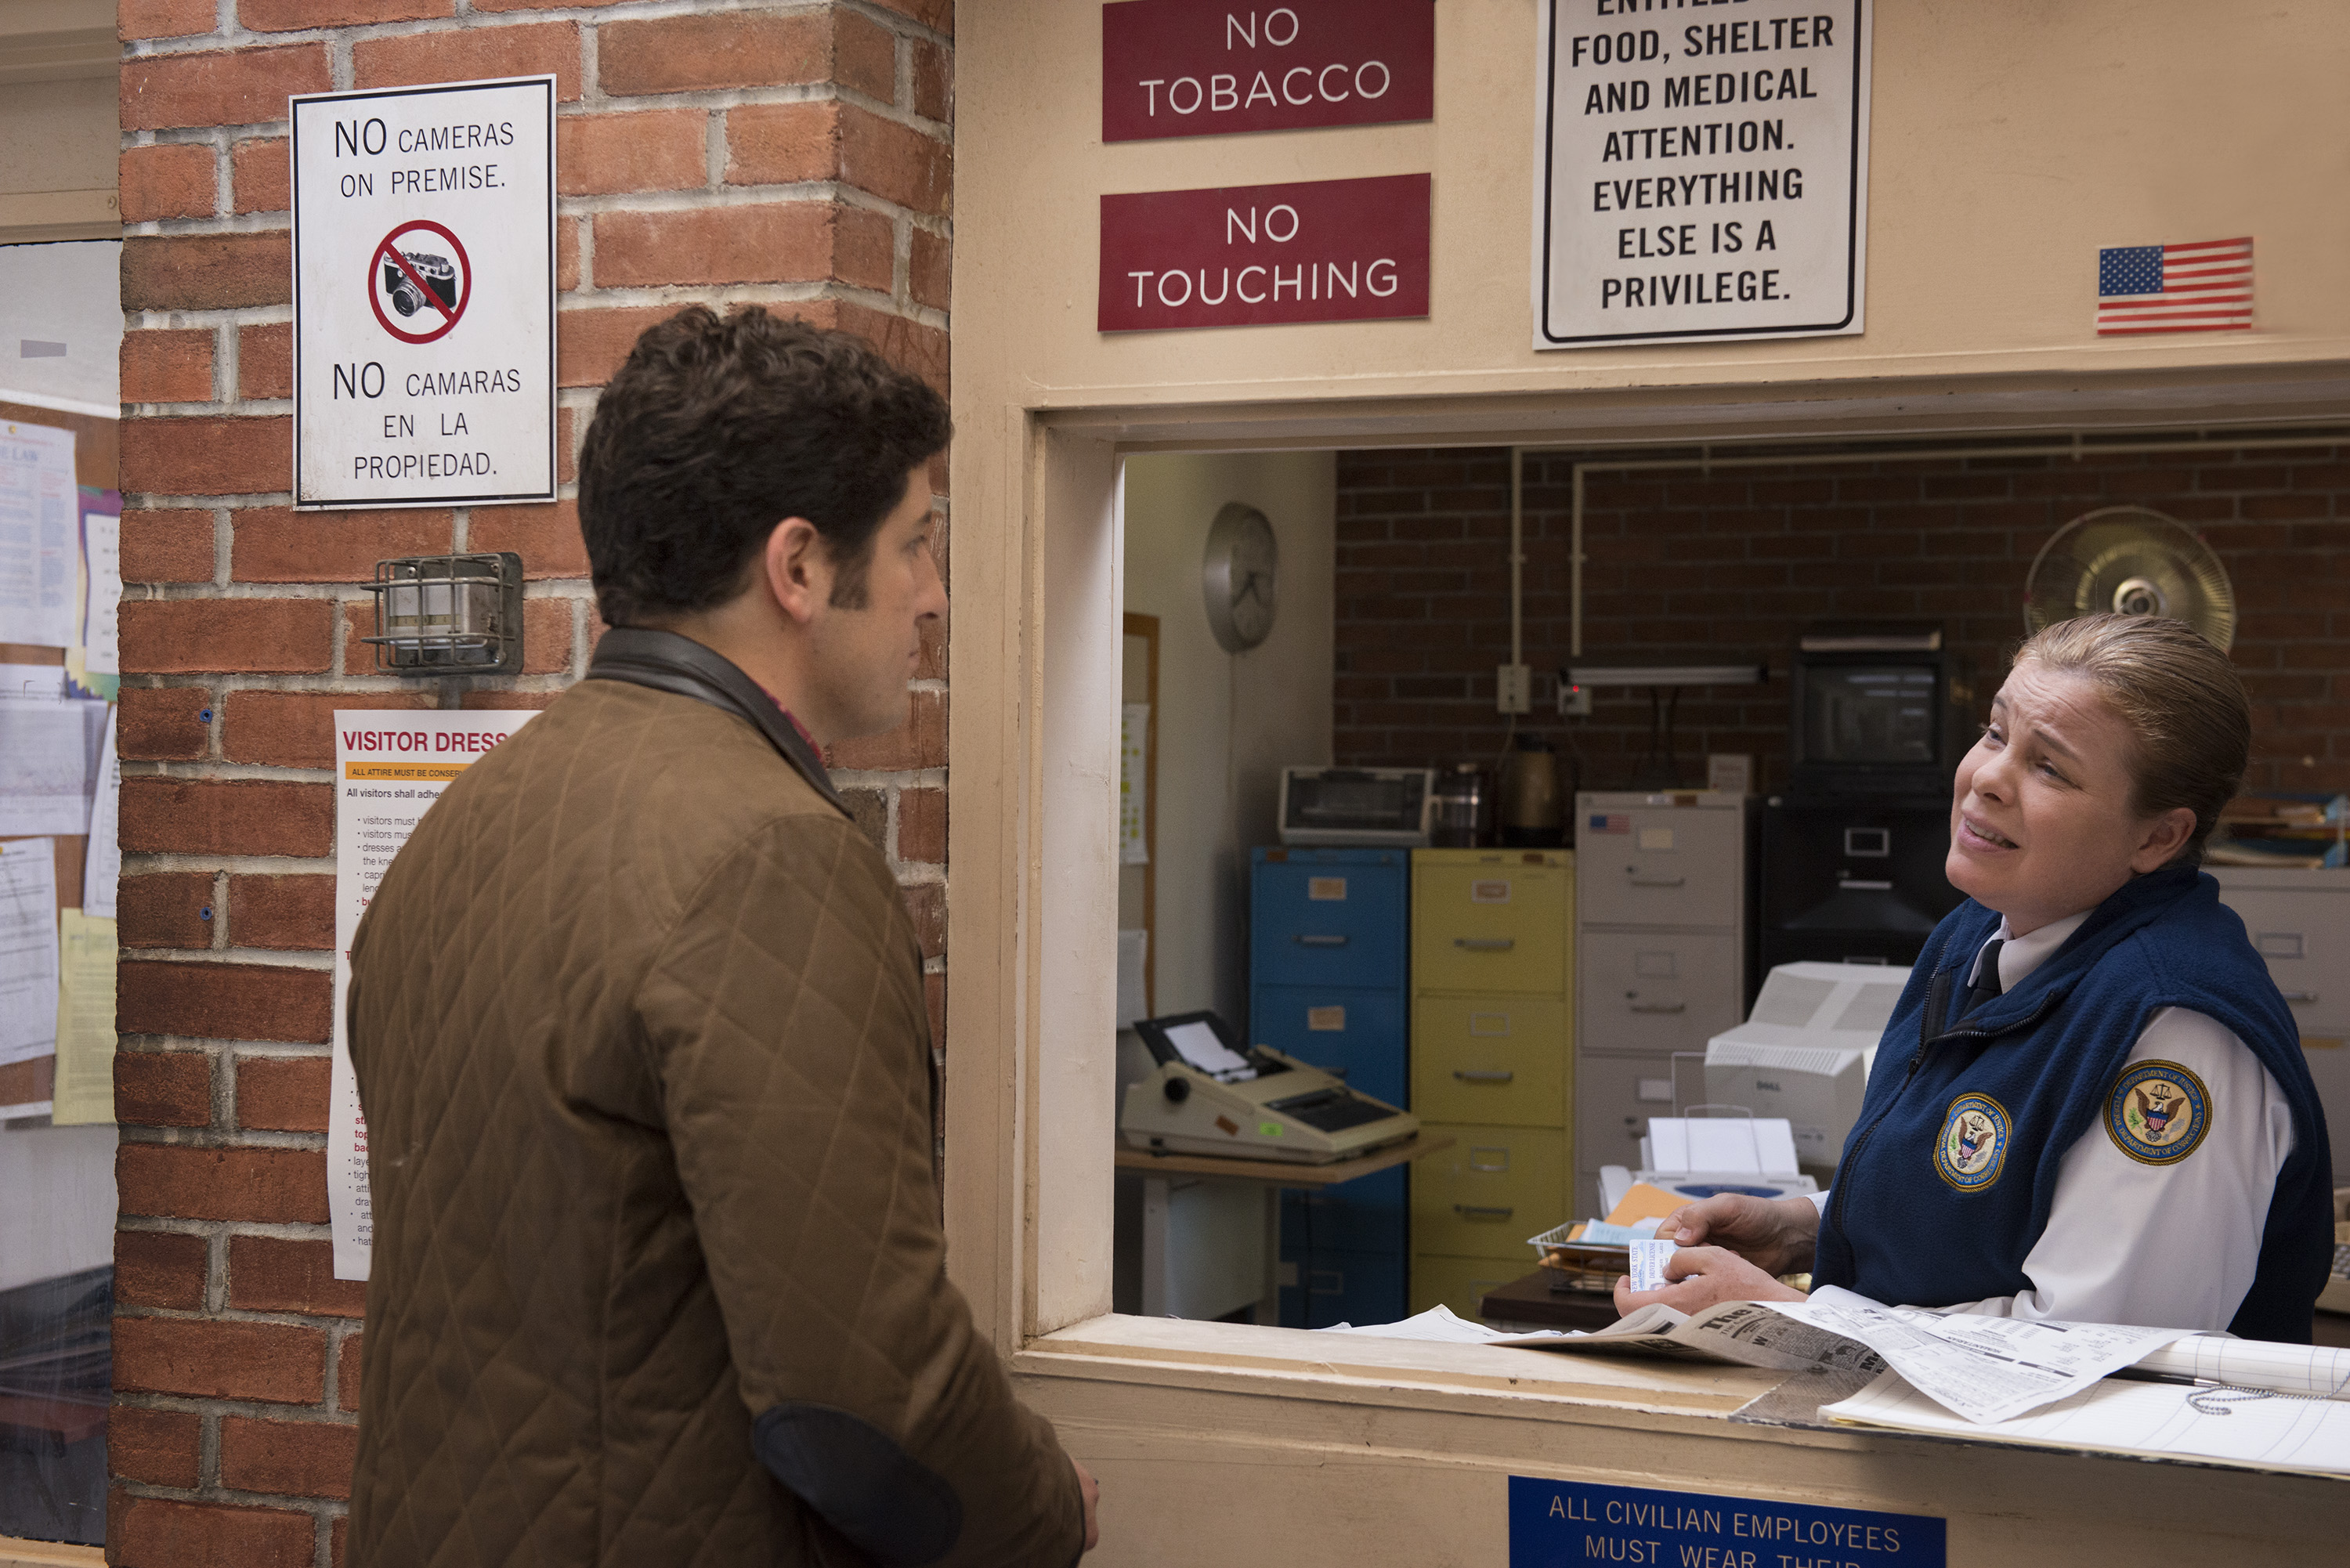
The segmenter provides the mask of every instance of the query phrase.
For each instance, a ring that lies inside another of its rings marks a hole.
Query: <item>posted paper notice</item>
[[[0,1066],[50,1054],[56,1048],[59,977],[58,911],[55,851],[50,838],[37,837],[0,841]]]
[[[116,920],[69,909],[61,913],[59,940],[61,973],[57,1012],[57,1050],[52,1118],[54,1125],[106,1124],[114,1121],[112,1067],[118,1042],[116,1021],[118,944]]]
[[[122,588],[120,562],[120,515],[92,510],[82,514],[86,587],[82,644],[85,649],[85,669],[91,673],[115,674],[120,672],[119,615]]]
[[[70,430],[0,421],[0,641],[64,649],[73,644],[79,607],[76,605],[78,496],[75,476],[75,434]]]
[[[119,817],[120,775],[117,745],[117,711],[109,703],[91,805],[85,853],[82,913],[111,920],[116,918],[120,864]]]
[[[88,830],[92,734],[88,722],[91,704],[77,701],[0,701],[0,837],[21,835],[80,836]]]
[[[346,1000],[350,976],[349,952],[359,921],[395,855],[449,783],[534,716],[533,711],[436,712],[338,711],[334,714],[337,802],[336,961],[329,1116],[328,1184],[335,1278],[367,1279],[372,1234],[366,1127],[348,1051]]]

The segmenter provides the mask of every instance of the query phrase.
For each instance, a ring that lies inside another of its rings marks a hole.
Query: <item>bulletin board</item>
[[[72,431],[74,438],[73,467],[79,511],[84,520],[93,512],[120,517],[118,420],[0,401],[0,427],[28,426]],[[45,700],[60,689],[72,697],[111,701],[119,690],[119,675],[91,673],[78,649],[0,640],[0,666],[21,667],[14,684],[0,682],[0,703]],[[55,1097],[57,1058],[53,1053],[0,1065],[0,1120],[16,1107],[47,1106]],[[81,911],[89,836],[85,833],[47,835],[54,846],[58,914]],[[26,679],[23,670],[57,669],[60,677],[55,684]],[[77,584],[77,601],[86,598],[86,576]],[[21,836],[0,833],[0,842],[18,841]],[[87,574],[86,559],[77,568]]]

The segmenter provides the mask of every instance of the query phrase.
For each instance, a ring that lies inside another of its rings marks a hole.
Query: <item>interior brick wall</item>
[[[2239,603],[2232,657],[2252,696],[2256,750],[2248,788],[2350,790],[2350,439],[2342,445],[2278,450],[2225,446],[2184,452],[1902,462],[1704,470],[1699,452],[1533,452],[1524,456],[1524,659],[1535,669],[1534,713],[1519,722],[1581,757],[1584,788],[1628,788],[1648,746],[1651,709],[1646,695],[1598,689],[1589,719],[1556,716],[1555,675],[1570,649],[1570,483],[1574,462],[1687,456],[1690,466],[1672,472],[1586,475],[1584,661],[1593,664],[1767,662],[1768,686],[1687,690],[1677,710],[1678,784],[1702,785],[1708,752],[1753,753],[1763,790],[1785,784],[1789,657],[1801,628],[1812,619],[1939,619],[1950,645],[1973,660],[1985,703],[2023,629],[2023,585],[2039,549],[2068,521],[2096,508],[2131,504],[2164,513],[2195,529],[2223,562]],[[1494,711],[1494,672],[1509,653],[1509,462],[1503,449],[1342,452],[1337,464],[1336,760],[1356,764],[1420,765],[1496,757],[1510,722]]]
[[[331,1279],[324,1158],[333,930],[330,711],[338,707],[541,707],[580,675],[599,630],[577,527],[572,463],[601,386],[641,329],[689,302],[751,302],[862,332],[944,388],[951,197],[952,0],[846,0],[680,12],[674,5],[513,0],[121,0],[123,600],[120,1188],[109,1560],[121,1565],[328,1566],[338,1559],[357,1419],[363,1287]],[[541,506],[294,514],[290,506],[290,307],[286,95],[542,72],[557,77],[560,501]],[[453,550],[517,550],[525,560],[526,674],[502,680],[403,681],[372,673],[365,583],[379,557]],[[946,668],[942,631],[911,684],[906,727],[835,752],[836,780],[904,882],[923,942],[935,1026],[943,1029]],[[943,550],[945,467],[931,470]]]

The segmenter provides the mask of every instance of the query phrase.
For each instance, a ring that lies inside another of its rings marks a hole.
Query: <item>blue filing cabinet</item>
[[[1249,1039],[1340,1075],[1366,1095],[1409,1108],[1407,951],[1409,855],[1402,850],[1268,848],[1253,851]],[[1400,1167],[1333,1187],[1282,1193],[1281,1254],[1284,1273],[1296,1279],[1281,1293],[1281,1322],[1288,1327],[1389,1322],[1404,1316],[1409,1255],[1406,1176]]]

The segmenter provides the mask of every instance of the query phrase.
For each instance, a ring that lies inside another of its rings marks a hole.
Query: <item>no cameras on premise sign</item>
[[[556,493],[555,410],[554,78],[533,77],[291,99],[294,234],[295,498],[298,508],[430,506],[552,501]]]

